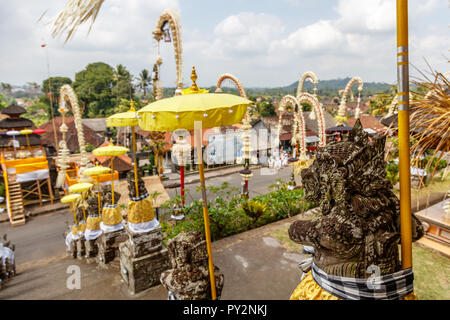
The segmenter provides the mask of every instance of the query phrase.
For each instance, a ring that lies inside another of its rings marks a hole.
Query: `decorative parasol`
[[[21,135],[25,135],[26,136],[27,144],[29,151],[31,152],[29,140],[28,135],[33,133],[33,131],[29,129],[24,129],[20,131],[20,132]]]
[[[138,183],[137,170],[136,147],[135,128],[138,124],[138,116],[134,107],[134,103],[131,99],[130,104],[130,109],[126,112],[116,114],[111,116],[106,119],[107,127],[131,127],[132,129],[133,158],[134,168],[135,183],[136,197],[139,197]]]
[[[111,158],[111,166],[112,178],[111,182],[112,200],[112,205],[114,205],[114,176],[113,161],[115,156],[119,156],[125,154],[129,151],[129,149],[124,147],[118,146],[114,146],[111,139],[110,145],[102,147],[97,148],[92,151],[93,156],[110,156]]]
[[[151,131],[174,131],[178,129],[195,130],[194,135],[199,164],[200,186],[202,191],[203,211],[206,241],[208,254],[212,299],[216,300],[216,290],[211,245],[210,230],[206,194],[203,159],[202,154],[202,128],[207,128],[230,125],[238,123],[242,120],[248,108],[252,103],[251,101],[241,97],[228,94],[200,93],[201,91],[195,83],[197,77],[193,68],[192,76],[193,84],[188,94],[159,100],[148,105],[138,111],[140,129]],[[199,93],[195,94],[196,89]]]
[[[71,208],[73,212],[74,217],[74,221],[77,226],[78,223],[76,218],[76,214],[75,212],[73,203],[76,201],[78,201],[81,199],[81,195],[79,194],[69,194],[60,199],[62,203],[71,203]]]
[[[83,171],[83,174],[89,176],[98,176],[107,173],[111,171],[111,169],[106,167],[100,166],[94,166]],[[100,183],[98,178],[96,179],[97,183],[97,187],[98,205],[98,211],[100,217],[101,215],[101,208],[100,189]]]
[[[69,192],[72,193],[79,193],[83,201],[85,197],[85,196],[84,192],[92,188],[93,184],[89,183],[78,183],[69,187]],[[86,221],[85,207],[83,203],[82,205],[83,215],[84,221]]]

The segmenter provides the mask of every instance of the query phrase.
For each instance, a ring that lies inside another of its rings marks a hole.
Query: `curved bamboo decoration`
[[[164,10],[164,11],[159,18],[155,30],[151,33],[153,33],[154,39],[158,41],[158,47],[160,42],[163,38],[163,33],[162,28],[167,21],[169,23],[174,47],[174,52],[176,65],[177,81],[176,79],[177,88],[174,95],[181,95],[181,91],[183,87],[183,80],[182,57],[182,47],[181,28],[181,24],[179,14],[177,10],[172,8]],[[161,59],[159,65],[162,63],[162,59],[158,56],[158,60]]]
[[[59,105],[63,106],[67,100],[70,104],[74,117],[75,126],[77,130],[78,141],[80,148],[81,157],[80,170],[80,180],[83,180],[84,175],[82,174],[87,165],[89,161],[89,157],[86,151],[85,146],[85,141],[83,129],[82,125],[81,114],[80,108],[78,103],[78,99],[73,89],[70,85],[66,84],[60,88],[59,101]],[[60,163],[60,165],[67,166],[67,157],[64,157]],[[67,131],[64,122],[61,127],[62,131]],[[65,148],[67,149],[66,143],[64,141]]]
[[[234,75],[228,73],[224,73],[226,74],[221,75],[218,80],[216,85],[217,89],[215,91],[216,93],[220,93],[222,92],[221,85],[224,80],[229,79],[233,82],[234,82],[238,89],[240,97],[247,98],[245,91],[241,83]]]
[[[302,102],[305,102],[309,104],[313,107],[313,113],[314,111],[317,118],[319,139],[319,147],[324,147],[326,144],[325,125],[325,121],[323,111],[320,103],[316,97],[308,93],[302,93],[297,97],[300,107]]]
[[[318,79],[316,75],[311,71],[308,71],[304,73],[299,81],[296,96],[299,96],[302,92],[303,94],[303,87],[305,80],[309,78],[310,79],[312,80],[314,84],[313,95],[316,96],[317,96],[317,89]]]
[[[300,151],[302,155],[306,153],[306,140],[305,142],[306,134],[305,122],[300,102],[294,96],[290,95],[286,95],[280,101],[278,110],[280,111],[278,127],[278,141],[280,136],[281,130],[281,123],[282,117],[285,111],[285,106],[290,105],[297,106],[297,112],[294,112],[294,122],[291,143],[292,146],[295,146],[300,141]]]
[[[396,107],[398,103],[398,98],[397,94],[396,94],[393,99],[390,105],[389,106],[388,112],[386,116],[383,118],[386,118],[393,115]]]
[[[345,118],[346,106],[347,96],[351,90],[352,85],[356,83],[358,83],[359,84],[358,89],[359,93],[362,91],[363,87],[363,82],[361,78],[359,77],[353,77],[347,84],[342,95],[337,117],[336,117],[339,123],[337,124],[342,125]],[[359,117],[360,111],[359,107],[360,101],[360,94],[358,97],[358,103],[355,112],[355,118],[358,119]]]
[[[303,87],[304,83],[308,78],[312,80],[314,84],[313,94],[315,98],[316,96],[317,98],[317,89],[318,79],[316,75],[311,71],[308,71],[304,73],[299,81],[297,92],[296,96],[299,96],[303,91]],[[315,113],[313,112],[311,112],[309,118],[313,120],[315,120]]]

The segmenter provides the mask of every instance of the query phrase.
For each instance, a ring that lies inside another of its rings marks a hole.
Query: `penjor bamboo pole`
[[[216,290],[214,270],[213,259],[212,254],[211,243],[210,228],[208,211],[207,204],[206,190],[205,185],[204,168],[202,152],[202,145],[201,140],[202,134],[201,125],[199,129],[197,125],[197,120],[195,123],[195,132],[194,137],[196,140],[197,153],[198,157],[199,168],[200,182],[200,186],[202,193],[202,201],[205,230],[206,243],[208,255],[208,260],[210,279],[211,290],[212,300],[216,300]]]
[[[111,159],[111,164],[112,178],[111,183],[112,199],[112,205],[114,205],[114,171],[113,162],[114,156],[112,156]]]
[[[400,189],[400,211],[401,233],[401,247],[402,269],[412,268],[412,230],[411,207],[410,165],[410,152],[409,129],[409,80],[408,57],[408,4],[407,0],[397,0],[397,67],[398,89],[398,126],[399,148]]]

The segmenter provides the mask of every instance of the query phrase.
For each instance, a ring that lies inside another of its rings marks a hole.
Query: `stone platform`
[[[420,211],[414,214],[422,221],[424,225],[425,233],[424,239],[420,242],[426,246],[441,252],[446,255],[450,255],[450,219],[445,216],[444,208],[443,207],[444,201],[443,201]]]

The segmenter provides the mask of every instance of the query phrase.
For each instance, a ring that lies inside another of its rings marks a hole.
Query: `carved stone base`
[[[85,248],[86,252],[85,256],[86,260],[87,263],[91,263],[95,261],[98,254],[98,250],[97,239],[93,240],[85,240]]]
[[[80,238],[75,242],[77,254],[76,257],[80,260],[85,258],[85,251],[86,253],[85,246],[85,240],[84,236],[80,236]]]
[[[139,257],[158,251],[162,249],[162,242],[163,236],[161,226],[155,229],[148,232],[142,233],[135,233],[125,226],[125,230],[128,236],[126,243],[127,247],[130,252],[131,257],[135,258]]]
[[[119,253],[118,248],[119,248],[119,244],[127,239],[126,233],[125,233],[124,229],[120,230],[106,233],[102,233],[100,237],[97,239],[98,251],[97,261],[99,264],[104,266],[112,261],[117,257]]]
[[[163,248],[155,252],[141,256],[136,258],[132,256],[127,243],[120,243],[120,268],[122,277],[127,284],[131,294],[136,294],[149,288],[160,284],[160,279],[161,273],[170,267],[167,249]]]

